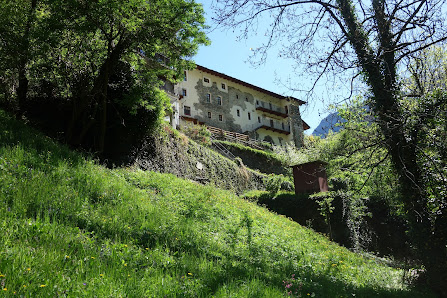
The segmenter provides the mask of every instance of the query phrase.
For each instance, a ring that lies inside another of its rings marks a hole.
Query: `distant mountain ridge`
[[[321,121],[319,125],[315,128],[312,134],[312,135],[317,136],[324,138],[328,135],[329,131],[337,132],[341,130],[343,126],[335,125],[338,123],[342,123],[346,121],[339,116],[338,112],[335,112],[330,114]]]

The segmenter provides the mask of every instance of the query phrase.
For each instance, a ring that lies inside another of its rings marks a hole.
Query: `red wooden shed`
[[[326,162],[317,160],[318,161],[309,162],[292,166],[293,170],[295,189],[295,193],[298,194],[306,193],[327,192],[328,190],[328,186],[325,166],[328,164]]]

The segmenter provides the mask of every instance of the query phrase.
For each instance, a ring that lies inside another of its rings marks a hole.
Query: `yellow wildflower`
[[[44,284],[43,284],[38,287],[44,288],[42,287],[46,287],[46,285]]]

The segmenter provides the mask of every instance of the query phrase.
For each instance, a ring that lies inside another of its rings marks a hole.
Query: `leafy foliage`
[[[104,152],[106,146],[118,142],[124,143],[135,140],[118,140],[114,138],[117,134],[113,129],[119,126],[125,131],[125,127],[130,126],[136,131],[146,132],[159,123],[169,102],[168,98],[160,89],[163,80],[174,81],[179,78],[184,69],[193,67],[191,59],[200,45],[209,43],[203,31],[205,27],[202,6],[190,0],[158,1],[133,0],[124,2],[115,0],[99,1],[61,0],[54,1],[30,0],[21,5],[16,1],[1,2],[2,19],[0,26],[2,44],[0,48],[2,76],[0,85],[3,96],[2,102],[19,112],[35,119],[39,122],[47,122],[47,127],[59,127],[66,128],[63,132],[57,131],[70,144]],[[58,115],[62,112],[64,116],[59,119],[53,115]]]

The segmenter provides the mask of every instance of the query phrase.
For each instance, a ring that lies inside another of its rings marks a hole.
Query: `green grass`
[[[261,157],[267,160],[274,160],[278,162],[279,163],[283,163],[283,159],[282,161],[277,155],[270,151],[264,150],[255,149],[253,148],[239,143],[226,141],[218,140],[213,140],[213,142],[223,144],[227,146],[233,147],[238,149],[252,154],[256,156],[256,155]]]
[[[13,120],[0,110],[0,296],[39,297],[43,296],[94,297],[276,297],[286,295],[285,286],[290,284],[295,296],[336,297],[426,297],[431,294],[425,289],[413,289],[402,283],[402,270],[390,268],[373,259],[362,257],[332,243],[322,236],[297,224],[286,218],[272,213],[229,192],[179,179],[173,176],[128,168],[109,170]]]

